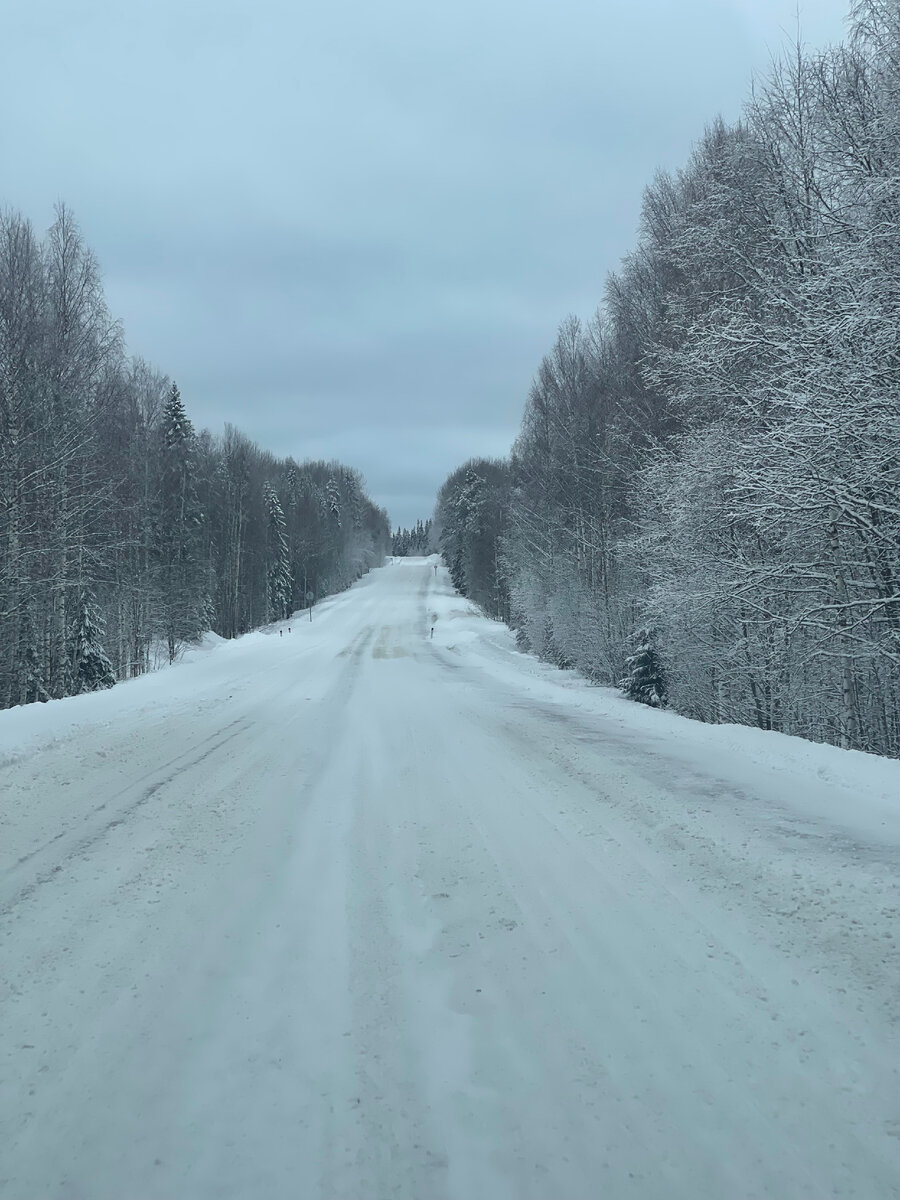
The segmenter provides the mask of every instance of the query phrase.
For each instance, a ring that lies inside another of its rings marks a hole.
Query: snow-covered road
[[[275,1200],[738,1200],[900,1196],[899,952],[900,766],[753,731],[713,729],[642,709],[517,654],[508,634],[451,595],[445,575],[420,558],[384,567],[304,620],[218,647],[176,668],[98,695],[0,715],[0,1195],[6,1200]]]

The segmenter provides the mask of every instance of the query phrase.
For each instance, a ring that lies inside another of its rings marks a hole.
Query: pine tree
[[[666,706],[668,694],[664,671],[656,645],[656,636],[653,628],[646,626],[638,629],[632,637],[632,653],[626,657],[627,674],[621,685],[626,696],[635,701],[654,707],[661,708]]]

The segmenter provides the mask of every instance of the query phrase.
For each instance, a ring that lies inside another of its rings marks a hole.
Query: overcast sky
[[[318,0],[5,0],[0,39],[0,205],[22,211],[42,231],[52,222],[54,201],[66,200],[101,263],[110,308],[124,323],[129,349],[176,379],[194,423],[217,432],[229,421],[278,456],[338,458],[362,471],[372,496],[402,525],[430,514],[436,490],[450,470],[470,456],[504,454],[515,435],[530,380],[567,312],[589,317],[601,299],[605,278],[634,244],[641,192],[657,167],[678,168],[709,119],[737,116],[751,79],[796,29],[796,0]],[[803,37],[812,47],[842,39],[847,0],[807,0],[799,6]]]

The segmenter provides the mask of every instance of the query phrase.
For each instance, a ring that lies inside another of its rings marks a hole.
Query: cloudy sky
[[[101,263],[110,308],[124,323],[129,348],[177,380],[194,422],[218,432],[229,421],[277,455],[337,458],[362,470],[373,498],[387,507],[396,525],[430,514],[436,489],[449,471],[473,454],[505,454],[515,434],[531,377],[567,312],[589,317],[600,300],[606,275],[633,245],[642,189],[657,167],[678,168],[710,118],[737,116],[751,78],[796,30],[796,0],[318,0],[5,0],[0,45],[0,205],[23,212],[42,230],[52,222],[54,201],[66,200]],[[813,47],[842,38],[848,0],[800,0],[801,35]]]

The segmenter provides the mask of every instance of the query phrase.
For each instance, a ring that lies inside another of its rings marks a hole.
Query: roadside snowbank
[[[518,649],[512,631],[501,622],[489,619],[452,589],[445,569],[441,569],[429,602],[435,645],[453,656],[476,657],[482,669],[497,680],[547,705],[574,707],[587,718],[616,728],[619,737],[663,748],[670,758],[696,770],[713,771],[735,787],[756,793],[765,782],[772,799],[778,798],[798,819],[824,821],[869,840],[900,844],[900,761],[813,742],[794,736],[733,724],[709,725],[670,712],[655,710],[626,699],[616,689],[594,686],[575,672],[560,670]]]
[[[0,766],[38,749],[76,736],[81,729],[102,726],[128,713],[139,714],[170,707],[173,702],[191,703],[198,695],[230,687],[235,665],[242,659],[252,662],[260,655],[278,653],[279,636],[290,626],[294,640],[311,647],[321,643],[320,623],[350,595],[351,590],[323,601],[315,607],[313,623],[309,621],[308,610],[296,612],[291,618],[248,633],[234,640],[225,639],[210,631],[198,643],[182,650],[173,664],[166,663],[158,669],[120,683],[108,690],[0,710]]]
[[[594,686],[574,672],[560,670],[518,650],[513,633],[504,624],[490,619],[452,589],[446,569],[441,566],[428,577],[426,625],[434,625],[433,649],[476,666],[510,690],[548,706],[564,706],[598,729],[614,730],[618,739],[657,750],[682,767],[716,774],[731,787],[759,794],[762,787],[772,802],[789,810],[794,820],[824,821],[867,840],[900,844],[900,761],[809,742],[801,738],[737,725],[712,726],[633,703],[613,689]],[[235,668],[242,658],[256,666],[284,653],[284,631],[291,626],[291,652],[302,654],[315,650],[339,653],[341,630],[329,631],[329,619],[372,583],[377,572],[316,606],[312,623],[305,612],[230,642],[208,633],[200,644],[185,651],[173,666],[120,684],[107,691],[0,711],[0,764],[74,736],[83,728],[101,726],[128,713],[139,715],[180,703],[190,706],[203,696],[215,697],[232,689]],[[421,569],[423,562],[440,562],[433,557],[397,559],[381,570]]]

